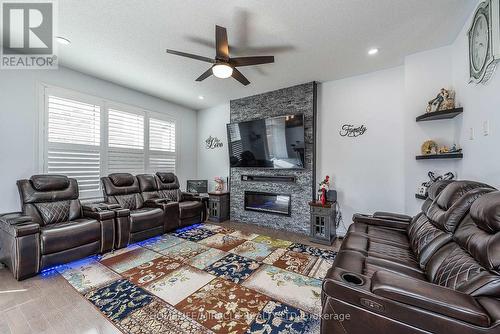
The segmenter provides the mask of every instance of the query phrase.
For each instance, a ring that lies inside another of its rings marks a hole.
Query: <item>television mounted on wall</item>
[[[303,169],[305,165],[304,117],[302,113],[294,115],[287,115],[269,118],[227,124],[228,140],[230,167],[246,167],[280,169]]]

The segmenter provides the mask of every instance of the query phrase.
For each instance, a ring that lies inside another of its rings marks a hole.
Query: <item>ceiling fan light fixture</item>
[[[231,76],[233,72],[233,68],[230,66],[226,64],[217,64],[212,67],[212,71],[213,75],[219,78],[223,78],[222,79],[231,77]]]

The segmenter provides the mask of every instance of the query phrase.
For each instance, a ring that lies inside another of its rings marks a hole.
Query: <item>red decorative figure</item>
[[[322,190],[320,199],[323,207],[324,206],[325,206],[327,198],[326,197],[326,190],[327,189],[323,188],[322,187],[321,192]]]
[[[327,190],[329,190],[330,183],[328,174],[323,181],[319,183],[321,193],[320,198],[320,200],[322,204],[324,207],[327,201],[327,197],[326,194]]]

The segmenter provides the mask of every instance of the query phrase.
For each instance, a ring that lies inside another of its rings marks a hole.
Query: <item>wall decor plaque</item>
[[[223,147],[223,143],[222,142],[219,138],[210,136],[205,140],[207,150],[208,149],[214,149]]]
[[[367,128],[363,125],[361,125],[357,127],[353,125],[349,124],[344,124],[339,132],[340,136],[345,137],[357,137],[362,135],[367,132]]]

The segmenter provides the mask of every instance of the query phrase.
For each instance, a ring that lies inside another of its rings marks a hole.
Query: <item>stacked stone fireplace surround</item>
[[[286,115],[304,114],[305,150],[305,168],[298,170],[281,170],[257,168],[230,168],[230,212],[231,220],[239,222],[253,224],[305,234],[309,234],[309,207],[308,203],[313,197],[313,187],[316,183],[314,169],[315,139],[314,122],[316,103],[315,83],[312,82],[257,95],[230,101],[230,122],[233,123]],[[244,191],[256,191],[291,195],[291,215],[287,216],[253,211],[244,210]],[[253,181],[242,181],[242,175],[267,176],[295,176],[295,182]]]

